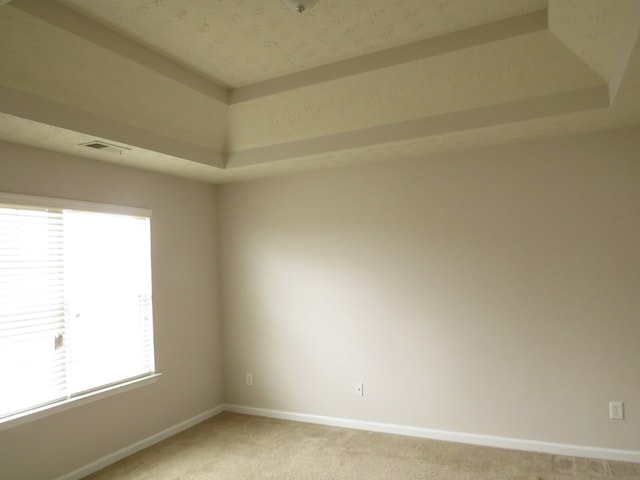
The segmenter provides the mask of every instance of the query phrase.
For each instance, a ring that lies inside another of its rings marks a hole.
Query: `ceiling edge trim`
[[[50,0],[14,0],[10,5],[45,22],[130,60],[183,85],[227,105],[230,91],[211,80],[148,48],[58,3]]]
[[[6,156],[8,152],[14,159],[23,152],[43,152],[38,156],[49,155],[56,155],[67,160],[70,157],[85,161],[89,161],[135,169],[148,172],[212,184],[222,183],[224,170],[213,168],[203,167],[201,164],[182,159],[167,157],[165,161],[151,166],[130,157],[117,155],[89,156],[80,153],[48,146],[46,147],[8,140],[0,138],[0,153]],[[0,164],[2,158],[0,155]]]
[[[419,60],[463,49],[548,29],[548,11],[544,9],[530,13],[431,38],[314,68],[237,88],[230,91],[229,101],[231,105],[279,93],[370,71]]]
[[[458,50],[531,33],[548,30],[548,11],[545,9],[432,38],[283,76],[234,89],[228,89],[195,71],[136,42],[71,9],[51,0],[13,0],[11,6],[42,20],[82,39],[117,54],[226,105],[243,102],[278,93],[369,71],[449,53]]]
[[[308,156],[414,139],[461,131],[524,121],[528,120],[609,107],[608,85],[604,84],[579,90],[559,93],[468,110],[455,112],[352,131],[321,136],[298,141],[232,152],[228,155],[225,169],[232,169]]]
[[[634,48],[639,48],[638,45],[640,41],[640,2],[633,3],[633,9],[625,27],[620,49],[612,70],[609,86],[610,100],[612,105],[614,103],[624,78],[631,59],[633,55]]]
[[[218,151],[172,138],[137,127],[109,119],[41,97],[0,86],[0,102],[2,106],[2,112],[12,116],[92,136],[105,141],[118,143],[127,146],[156,152],[212,167],[224,168],[225,162],[224,155]],[[135,150],[122,155],[135,155]]]

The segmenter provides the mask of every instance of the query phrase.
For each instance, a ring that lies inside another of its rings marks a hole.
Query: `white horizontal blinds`
[[[64,279],[63,216],[61,211],[32,208],[15,208],[0,204],[0,417],[57,400],[65,397],[65,353],[62,342],[64,331]]]
[[[129,378],[140,376],[154,371],[153,336],[151,305],[151,279],[149,218],[109,214],[65,211],[65,244],[67,296],[69,307],[65,345],[68,353],[68,380],[69,392],[73,395]]]
[[[5,194],[0,194],[0,418],[154,372],[150,237],[150,220],[142,210]],[[79,205],[78,209],[66,209],[65,203]]]

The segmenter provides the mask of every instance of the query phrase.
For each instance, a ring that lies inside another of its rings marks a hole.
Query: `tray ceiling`
[[[257,0],[146,0],[138,1],[62,0],[64,4],[145,45],[157,50],[223,84],[238,87],[433,37],[546,8],[546,0],[440,0],[435,2],[408,0],[323,0],[302,15],[293,12],[280,0],[263,1]]]
[[[281,0],[14,0],[0,8],[0,139],[216,183],[332,165],[395,158],[640,123],[640,3],[635,0],[398,0],[322,0],[302,15],[288,9]],[[78,144],[97,139],[129,147],[121,156],[90,150]]]

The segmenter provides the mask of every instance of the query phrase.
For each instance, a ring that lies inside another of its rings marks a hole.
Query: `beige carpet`
[[[498,449],[307,424],[228,413],[224,413],[117,463],[86,478],[93,480],[236,480],[267,479],[290,480],[380,480],[385,479],[412,480],[416,479],[443,480],[513,480],[640,479],[640,464],[602,461]]]

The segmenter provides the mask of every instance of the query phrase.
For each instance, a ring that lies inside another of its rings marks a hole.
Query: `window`
[[[151,290],[150,211],[146,210],[0,193],[0,420],[58,405],[154,374],[154,356]]]

